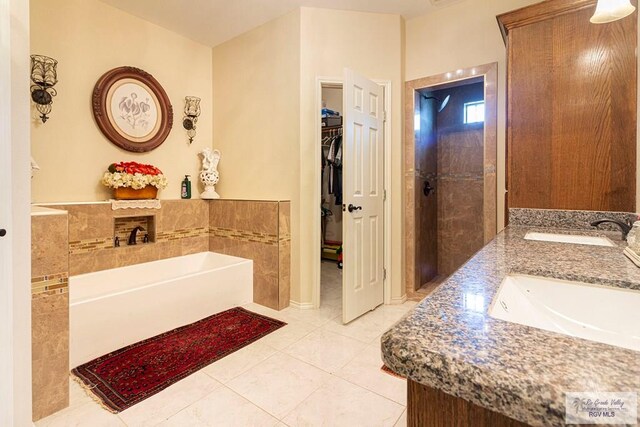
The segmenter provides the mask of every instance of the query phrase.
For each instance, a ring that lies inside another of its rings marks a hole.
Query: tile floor
[[[137,405],[116,415],[101,408],[76,383],[72,382],[70,407],[36,423],[38,427],[51,426],[130,426],[350,426],[406,426],[406,382],[381,371],[380,336],[417,303],[411,302],[394,306],[382,306],[346,326],[341,324],[341,273],[333,263],[322,263],[322,302],[319,310],[300,310],[292,308],[277,312],[255,304],[246,305],[247,309],[286,321],[288,325],[250,345],[216,362]]]

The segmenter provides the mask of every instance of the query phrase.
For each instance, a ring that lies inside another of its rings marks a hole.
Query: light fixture
[[[183,125],[184,129],[187,130],[187,134],[189,138],[189,143],[192,143],[196,135],[196,124],[199,116],[201,112],[200,109],[200,103],[201,99],[197,97],[189,96],[185,96],[185,103]]]
[[[635,11],[635,7],[631,4],[630,0],[598,0],[595,13],[590,20],[591,23],[598,24],[602,24],[612,22],[628,16]]]
[[[54,87],[58,81],[56,68],[58,63],[55,59],[41,55],[31,55],[31,79],[33,83],[31,86],[31,98],[35,104],[37,110],[40,114],[40,118],[44,124],[48,119],[48,114],[50,114],[52,109],[53,97],[58,94]]]

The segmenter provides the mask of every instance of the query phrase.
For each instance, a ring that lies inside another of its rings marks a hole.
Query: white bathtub
[[[209,252],[184,256],[81,275],[73,276],[69,280],[70,303],[70,369],[74,367],[127,345],[131,344],[233,307],[249,303],[253,301],[253,264],[251,260]]]

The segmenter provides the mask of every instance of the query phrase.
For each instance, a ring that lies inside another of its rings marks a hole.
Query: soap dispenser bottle
[[[191,183],[189,179],[190,175],[185,175],[185,177],[183,181],[182,180],[181,191],[181,198],[184,199],[191,199]]]

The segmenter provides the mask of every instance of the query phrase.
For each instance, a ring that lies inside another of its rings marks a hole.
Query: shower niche
[[[113,243],[114,247],[122,247],[131,246],[134,244],[140,244],[155,243],[156,239],[156,218],[153,214],[148,216],[123,216],[114,218],[114,224]],[[132,231],[137,230],[136,233]]]

